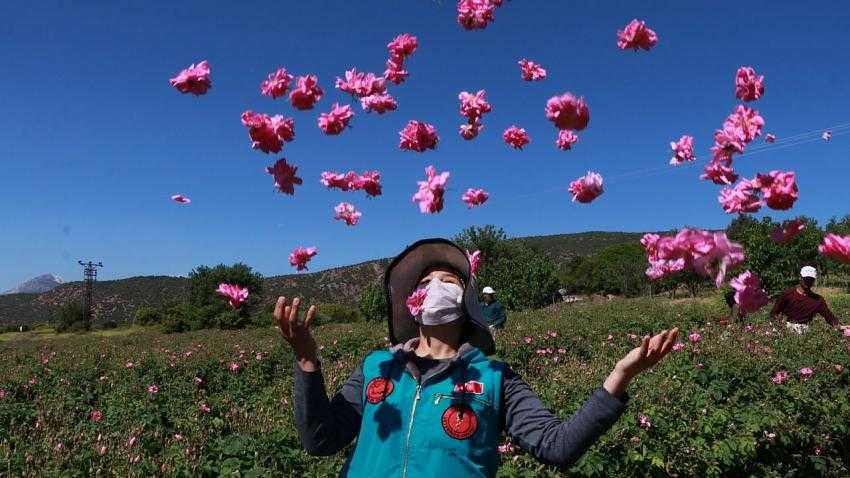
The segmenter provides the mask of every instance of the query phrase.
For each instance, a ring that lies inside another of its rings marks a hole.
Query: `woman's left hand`
[[[633,349],[622,359],[617,363],[614,369],[606,380],[603,386],[611,395],[621,396],[632,379],[640,373],[650,368],[660,361],[671,349],[678,335],[678,327],[671,330],[665,330],[653,337],[645,336],[642,340],[640,346]]]

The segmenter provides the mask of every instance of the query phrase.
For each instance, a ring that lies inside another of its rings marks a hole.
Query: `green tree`
[[[645,273],[646,267],[646,257],[644,249],[639,243],[629,243],[609,246],[601,250],[598,254],[594,255],[591,261],[592,267],[590,283],[594,289],[600,292],[630,296],[636,296],[642,294],[648,283]]]
[[[358,309],[363,318],[370,321],[381,321],[386,319],[388,307],[383,285],[379,282],[372,282],[362,291]]]
[[[200,266],[192,270],[189,275],[190,287],[190,302],[199,307],[215,304],[220,304],[226,302],[215,291],[221,283],[234,284],[249,290],[249,300],[242,307],[250,307],[260,302],[263,295],[263,275],[253,271],[251,267],[241,263],[230,265],[219,264],[213,267],[205,266]]]
[[[806,224],[806,228],[793,240],[786,244],[777,244],[771,240],[771,232],[781,225],[769,217],[765,217],[760,221],[740,220],[746,223],[740,227],[740,232],[736,231],[734,240],[741,243],[745,250],[746,259],[744,265],[738,270],[749,269],[759,275],[766,290],[772,294],[784,289],[797,281],[800,267],[804,265],[813,265],[823,270],[824,260],[818,253],[817,247],[822,242],[824,233],[813,218],[799,217]]]
[[[491,263],[480,277],[482,283],[494,288],[500,301],[507,309],[537,308],[551,304],[560,298],[558,291],[560,287],[557,270],[552,261],[546,255],[528,248],[517,248],[513,254],[501,257],[497,262]]]
[[[175,305],[167,309],[161,322],[162,329],[164,333],[179,333],[195,329],[200,328],[199,308],[190,303],[184,302]]]
[[[363,318],[359,309],[348,305],[333,303],[325,303],[317,305],[317,311],[315,321],[315,325],[323,325],[329,323],[346,323],[359,322]]]
[[[653,292],[658,293],[666,291],[669,292],[672,298],[677,290],[682,286],[686,288],[691,297],[696,297],[699,292],[706,287],[714,287],[713,279],[698,274],[691,270],[687,270],[652,282]]]
[[[85,306],[81,303],[77,301],[69,301],[61,306],[57,313],[56,324],[55,330],[60,333],[66,332],[83,331],[87,331],[91,329],[91,319]]]
[[[589,257],[575,256],[560,265],[559,270],[559,279],[565,290],[570,293],[578,293],[576,292],[586,293],[593,292],[591,289],[591,280],[594,263]]]
[[[478,271],[479,278],[484,275],[487,267],[498,262],[501,258],[515,255],[518,251],[517,247],[508,240],[504,230],[493,225],[486,225],[482,227],[471,226],[465,229],[453,238],[453,241],[469,252],[477,250],[481,251],[481,262]]]
[[[205,266],[200,266],[191,271],[189,275],[189,303],[193,306],[195,311],[189,325],[191,329],[204,328],[210,326],[216,326],[223,329],[232,329],[241,328],[249,324],[251,315],[261,302],[263,295],[263,275],[253,271],[251,267],[241,263],[230,265],[219,264],[213,267]],[[249,290],[249,298],[238,310],[231,309],[226,300],[215,291],[221,283],[234,284]]]
[[[161,323],[163,314],[159,310],[153,307],[143,306],[137,309],[134,313],[134,323],[140,325],[151,325]]]

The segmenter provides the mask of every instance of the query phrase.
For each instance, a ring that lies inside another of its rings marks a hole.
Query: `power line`
[[[799,133],[778,139],[771,143],[767,142],[749,147],[744,153],[738,155],[745,157],[765,152],[770,152],[819,141],[825,141],[821,136],[825,130],[831,131],[833,137],[842,136],[850,133],[850,123],[842,123],[830,127],[817,129]],[[624,180],[637,179],[663,175],[682,170],[693,168],[698,162],[694,161],[682,164],[678,166],[664,165],[629,171],[619,174],[605,176],[605,184],[619,183]],[[566,185],[556,188],[539,189],[512,196],[514,199],[535,196],[542,194],[567,190]]]
[[[78,259],[78,263],[83,266],[85,285],[85,306],[87,320],[91,321],[92,317],[93,297],[93,284],[96,280],[97,276],[97,268],[103,267],[102,261],[95,263],[92,261],[84,262]]]

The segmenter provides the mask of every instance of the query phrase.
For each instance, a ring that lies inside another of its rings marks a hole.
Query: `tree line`
[[[658,294],[674,294],[682,289],[694,297],[704,290],[713,290],[714,284],[690,271],[653,282],[645,276],[647,264],[644,248],[636,241],[608,246],[590,255],[573,257],[559,263],[544,251],[529,245],[521,239],[509,239],[504,230],[493,225],[467,227],[452,239],[467,251],[481,250],[482,261],[477,273],[478,287],[489,286],[496,290],[498,298],[507,309],[516,310],[544,307],[560,300],[563,294],[611,294],[629,297]],[[190,285],[188,297],[175,303],[141,307],[133,313],[132,322],[139,325],[158,325],[170,333],[208,328],[235,329],[254,326],[271,326],[273,303],[264,303],[263,276],[245,264],[237,263],[232,265],[200,266],[192,270],[188,277]],[[732,220],[725,230],[730,239],[743,245],[746,253],[746,262],[730,274],[748,269],[758,274],[771,295],[796,282],[801,265],[815,265],[821,273],[821,284],[848,286],[850,267],[824,259],[816,250],[826,233],[850,235],[850,215],[830,219],[822,228],[814,218],[801,217],[807,228],[788,244],[775,244],[770,237],[772,231],[782,224],[769,217],[758,219],[743,213]],[[387,304],[382,282],[378,281],[365,286],[356,307],[340,304],[320,304],[317,323],[346,322],[365,320],[383,321],[387,313]],[[58,332],[88,330],[92,327],[81,303],[69,302],[59,309],[55,323]],[[233,309],[214,292],[220,283],[237,284],[250,290],[249,300],[238,309]]]

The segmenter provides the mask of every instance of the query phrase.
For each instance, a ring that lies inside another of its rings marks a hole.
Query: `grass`
[[[53,340],[59,338],[65,338],[74,335],[87,335],[97,337],[118,337],[141,333],[152,329],[136,325],[128,325],[110,329],[99,329],[88,332],[58,334],[53,327],[45,326],[40,326],[24,332],[9,332],[0,334],[0,342],[28,341],[39,340]]]
[[[654,370],[638,378],[630,387],[631,400],[625,414],[569,472],[569,476],[850,476],[850,342],[818,322],[807,335],[799,336],[772,329],[764,311],[748,319],[754,328],[717,325],[726,310],[721,296],[714,296],[672,302],[662,297],[589,301],[509,314],[507,327],[497,335],[498,355],[525,379],[547,407],[559,416],[569,417],[601,383],[616,361],[637,344],[634,337],[674,326],[681,326],[684,350],[672,354]],[[312,457],[303,452],[294,426],[292,354],[273,327],[232,331],[204,330],[166,336],[154,327],[128,327],[84,334],[56,334],[45,328],[22,334],[0,335],[0,476],[153,476],[337,476],[350,448],[332,457]],[[315,329],[316,340],[322,347],[322,366],[328,391],[336,391],[368,351],[386,346],[385,323],[326,324]],[[500,478],[563,476],[563,470],[545,467],[523,452],[503,457]],[[847,324],[850,311],[850,296],[833,291],[826,295],[837,315]],[[782,370],[790,372],[787,384],[773,385],[770,377]],[[645,430],[637,422],[639,413],[648,416],[653,426]],[[810,366],[815,373],[806,380],[797,371]],[[702,341],[691,344],[686,335],[698,331]],[[151,383],[158,386],[157,394],[146,392]],[[92,411],[102,412],[103,419],[92,420]],[[840,363],[846,368],[842,374],[832,371]]]

